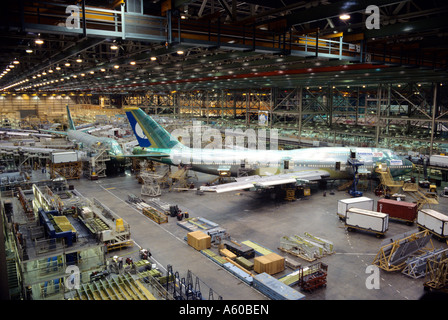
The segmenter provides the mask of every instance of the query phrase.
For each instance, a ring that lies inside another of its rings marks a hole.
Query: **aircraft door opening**
[[[341,169],[341,162],[336,162],[335,165],[335,169],[336,171],[340,171]]]

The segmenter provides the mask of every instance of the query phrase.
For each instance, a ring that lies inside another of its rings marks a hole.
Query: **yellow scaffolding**
[[[448,258],[445,254],[442,258],[438,259],[434,258],[427,261],[426,268],[426,277],[424,285],[425,289],[442,290],[448,293]]]
[[[406,266],[406,261],[405,257],[412,253],[407,251],[410,247],[416,249],[412,254],[419,251],[424,252],[434,250],[434,246],[432,242],[430,232],[427,230],[424,231],[412,234],[403,238],[400,238],[393,241],[381,247],[374,259],[372,263],[373,264],[386,271],[397,271],[402,269]]]
[[[439,204],[438,196],[437,193],[428,193],[417,185],[417,183],[406,182],[403,186],[402,189],[403,191],[414,199],[417,204],[418,208],[419,211],[421,209],[425,206],[431,208],[432,205],[436,205]]]
[[[404,182],[402,181],[395,181],[392,176],[390,172],[390,168],[389,168],[383,164],[378,166],[375,170],[375,171],[378,175],[380,179],[380,184],[377,188],[382,189],[384,195],[385,194],[387,193],[394,194],[400,191],[403,186]]]

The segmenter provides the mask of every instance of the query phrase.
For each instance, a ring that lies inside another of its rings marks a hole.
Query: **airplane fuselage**
[[[310,148],[290,150],[255,150],[215,149],[198,149],[183,147],[168,149],[159,149],[151,148],[145,149],[169,154],[169,157],[153,160],[172,165],[186,165],[195,171],[216,175],[224,170],[230,172],[231,176],[237,176],[239,171],[242,167],[260,176],[268,176],[282,173],[314,169],[326,170],[330,175],[330,179],[348,179],[353,178],[353,169],[347,160],[354,154],[358,160],[364,163],[358,169],[372,173],[379,164],[386,164],[390,169],[392,176],[404,175],[412,170],[413,165],[409,160],[400,158],[389,149],[371,148],[328,147],[318,148]]]
[[[76,141],[82,144],[84,148],[93,149],[101,145],[106,147],[106,149],[109,155],[115,158],[121,162],[124,162],[124,158],[119,157],[124,155],[124,154],[120,146],[116,140],[112,138],[95,136],[81,131],[75,130],[70,130],[70,128],[67,132],[68,139],[72,141]]]

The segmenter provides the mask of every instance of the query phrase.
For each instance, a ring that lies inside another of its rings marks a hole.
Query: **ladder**
[[[190,167],[188,166],[183,166],[173,173],[169,174],[169,178],[171,178],[171,184],[169,190],[170,191],[176,188],[181,189],[189,189],[190,185],[189,181],[187,181],[191,178],[195,178],[195,180],[199,180],[195,172],[193,177],[189,175],[189,171]]]

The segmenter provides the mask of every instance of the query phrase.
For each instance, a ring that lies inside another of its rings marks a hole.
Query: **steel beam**
[[[438,84],[436,83],[433,84],[434,89],[433,96],[432,115],[431,124],[431,128],[430,147],[430,157],[433,153],[434,137],[435,131],[436,127],[435,129],[436,122],[435,122],[437,106],[437,94]]]

